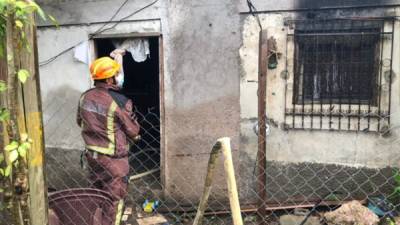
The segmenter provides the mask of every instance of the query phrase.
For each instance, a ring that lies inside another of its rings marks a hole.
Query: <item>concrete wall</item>
[[[263,29],[268,30],[269,37],[274,37],[277,42],[278,51],[283,53],[275,70],[268,70],[267,83],[267,117],[274,122],[270,124],[271,130],[267,143],[267,158],[269,162],[277,171],[281,170],[283,174],[291,174],[290,170],[308,170],[310,174],[307,179],[310,186],[319,187],[312,181],[319,172],[309,167],[323,164],[339,166],[351,170],[350,167],[357,168],[374,168],[378,170],[390,166],[399,168],[398,142],[400,138],[400,130],[396,127],[400,125],[400,83],[396,77],[393,81],[392,86],[391,111],[391,133],[388,138],[375,133],[336,131],[308,131],[284,129],[285,119],[285,102],[291,106],[291,88],[294,80],[282,78],[281,73],[287,70],[289,71],[289,77],[293,78],[293,66],[294,50],[287,38],[290,28],[284,25],[285,18],[300,19],[305,17],[307,13],[283,12],[272,12],[270,13],[259,14]],[[256,158],[257,137],[253,130],[257,120],[257,107],[255,99],[257,99],[257,91],[258,67],[257,63],[259,42],[258,34],[260,29],[254,17],[250,16],[243,16],[243,27],[242,34],[243,44],[240,50],[242,74],[240,83],[241,103],[241,141],[240,145],[242,164],[240,177],[249,177],[253,175],[253,169]],[[374,17],[381,17],[399,15],[399,8],[378,9],[336,10],[316,12],[318,18]],[[400,43],[400,22],[396,20],[395,25],[393,62],[399,61]],[[255,187],[245,183],[241,185],[243,193],[247,193]],[[393,63],[394,78],[400,71],[399,63]],[[293,174],[283,178],[287,182],[295,179],[297,175]],[[268,176],[269,179],[275,180],[272,185],[279,183],[282,178]],[[327,178],[332,176],[326,171]],[[353,182],[358,183],[355,177]],[[284,94],[287,87],[288,92]],[[280,165],[280,169],[275,166]]]
[[[235,1],[229,0],[215,2],[205,1],[160,1],[153,6],[130,18],[128,22],[121,23],[114,29],[108,32],[114,34],[131,33],[159,32],[163,34],[165,74],[165,148],[163,154],[165,185],[165,192],[169,195],[192,201],[196,200],[201,191],[204,180],[209,153],[214,142],[221,136],[232,136],[235,159],[238,151],[239,125],[239,50],[240,45],[239,18]],[[80,94],[91,86],[87,65],[73,61],[72,52],[68,52],[50,64],[40,68],[45,122],[46,143],[50,151],[55,148],[62,149],[79,149],[83,147],[78,128],[75,124],[76,105]],[[38,32],[40,61],[47,59],[64,49],[85,39],[102,25],[89,23],[107,21],[124,1],[44,1],[44,9],[56,17],[62,26],[58,30],[44,22]],[[148,4],[153,1],[129,1],[116,20]],[[226,189],[222,174],[219,174],[218,182]]]
[[[41,77],[41,83],[43,103],[46,146],[68,149],[83,149],[83,142],[80,136],[80,129],[76,124],[76,113],[78,101],[82,92],[90,88],[92,84],[89,73],[89,66],[83,63],[76,61],[73,57],[73,51],[69,51],[51,63],[40,67]],[[82,41],[88,39],[89,35],[98,30],[103,25],[97,24],[87,26],[81,25],[63,26],[57,29],[49,28],[42,28],[38,30],[39,57],[39,61],[42,62],[56,55],[65,49]],[[129,22],[121,24],[114,29],[107,32],[106,34],[117,34],[133,32],[161,32],[161,24],[159,20],[150,20],[143,22]]]
[[[222,136],[232,136],[234,156],[242,202],[247,203],[256,201],[254,168],[256,160],[257,138],[253,130],[257,117],[257,97],[258,35],[259,29],[254,18],[247,14],[239,14],[247,11],[243,1],[224,0],[216,1],[189,1],[181,0],[171,1],[161,0],[153,6],[130,18],[109,31],[110,34],[160,32],[164,41],[165,129],[165,146],[162,157],[165,193],[183,203],[194,204],[200,196],[210,150],[216,139]],[[389,177],[390,171],[386,166],[398,166],[399,157],[395,153],[399,131],[394,129],[391,137],[385,139],[374,134],[339,132],[322,132],[286,131],[273,127],[267,146],[269,195],[274,200],[288,197],[285,193],[297,194],[308,191],[296,185],[295,181],[303,182],[308,179],[312,188],[328,183],[335,170],[337,181],[329,183],[333,186],[346,180],[349,175],[365,169],[362,173],[371,174],[382,171],[382,176]],[[77,155],[83,147],[78,128],[75,124],[76,105],[80,94],[91,86],[87,65],[74,61],[70,51],[50,64],[40,67],[44,114],[46,141],[52,163],[56,163],[62,151],[71,150],[68,154]],[[60,1],[52,0],[43,0],[45,10],[56,17],[62,26],[58,30],[44,22],[38,32],[40,62],[85,39],[111,17],[123,1],[99,0]],[[268,113],[278,124],[283,122],[284,102],[283,91],[286,83],[280,78],[284,63],[280,62],[277,69],[268,73]],[[286,29],[283,25],[283,18],[290,16],[294,18],[301,15],[293,12],[272,12],[260,15],[263,27],[268,28],[278,41],[278,47],[282,48]],[[400,14],[393,8],[382,9],[342,10],[329,11],[330,16],[367,15],[390,16]],[[291,10],[309,6],[308,0],[302,5],[288,0],[271,5],[266,1],[254,1],[259,10]],[[220,199],[226,199],[226,187],[221,166],[217,175],[213,194]],[[116,20],[152,2],[147,0],[128,1]],[[395,79],[392,92],[394,112],[400,109],[399,80]],[[393,62],[399,61],[400,42],[396,36]],[[392,117],[393,126],[400,125],[400,113]],[[365,177],[354,175],[354,183],[362,183]],[[396,5],[400,1],[382,1],[378,4]],[[342,6],[331,1],[324,1],[329,7]],[[397,75],[400,71],[400,65],[396,63],[394,69]],[[303,171],[304,178],[299,179],[299,171]],[[386,178],[378,177],[378,183]],[[398,21],[395,28],[400,29]],[[358,4],[358,0],[350,4]]]

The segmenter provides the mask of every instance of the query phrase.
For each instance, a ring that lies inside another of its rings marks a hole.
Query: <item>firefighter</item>
[[[90,171],[89,179],[92,187],[109,192],[113,196],[114,206],[106,215],[110,218],[110,223],[102,223],[105,224],[119,224],[120,218],[122,214],[123,200],[127,193],[129,167],[128,158],[129,144],[138,139],[140,127],[133,112],[133,105],[130,99],[121,94],[121,90],[124,80],[123,75],[119,73],[121,66],[110,57],[103,57],[94,61],[90,67],[90,71],[95,87],[83,93],[80,99],[77,116],[77,124],[83,129],[81,133],[86,146],[85,154]],[[111,222],[115,219],[116,222]]]

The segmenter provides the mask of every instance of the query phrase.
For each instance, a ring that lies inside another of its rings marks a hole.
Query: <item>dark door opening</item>
[[[135,112],[141,127],[141,132],[142,140],[134,145],[131,149],[130,156],[130,165],[134,174],[145,172],[154,169],[160,169],[160,89],[159,76],[160,72],[159,65],[159,37],[149,37],[150,56],[144,62],[137,63],[134,59],[129,51],[123,58],[123,65],[125,77],[123,92],[126,96],[132,100],[135,107]],[[116,48],[112,42],[119,39],[116,38],[95,39],[95,47],[98,57],[107,56]]]

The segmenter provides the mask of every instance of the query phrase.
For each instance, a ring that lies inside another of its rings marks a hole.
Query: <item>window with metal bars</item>
[[[363,103],[374,102],[376,90],[376,81],[379,65],[379,30],[366,29],[358,32],[354,31],[349,32],[345,30],[337,31],[333,34],[325,33],[316,33],[298,32],[295,40],[296,46],[296,63],[295,72],[296,76],[295,85],[296,90],[295,101],[298,103],[304,102],[309,104],[312,100],[316,103],[320,102],[327,103],[331,102],[338,103],[345,103],[358,104],[360,100]]]
[[[288,36],[288,44],[293,46],[293,59],[288,58],[288,63],[294,66],[287,71],[292,71],[294,75],[292,79],[293,87],[287,97],[291,98],[292,105],[286,105],[286,120],[289,128],[310,129],[356,130],[377,131],[381,130],[382,124],[388,125],[390,121],[390,89],[392,68],[393,23],[382,20],[349,20],[334,19],[328,20],[294,21],[294,32]]]

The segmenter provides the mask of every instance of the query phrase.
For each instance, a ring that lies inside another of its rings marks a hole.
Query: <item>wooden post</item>
[[[20,133],[27,133],[34,142],[27,156],[27,161],[21,160],[10,175],[10,182],[9,186],[12,192],[11,196],[13,203],[13,220],[9,223],[20,224],[44,225],[48,224],[47,219],[47,188],[45,184],[43,169],[43,147],[43,139],[39,87],[36,36],[34,23],[29,23],[24,26],[26,38],[31,51],[27,52],[20,47],[21,33],[15,27],[15,21],[14,8],[8,8],[6,22],[6,45],[7,75],[2,77],[7,85],[7,91],[1,99],[5,104],[6,108],[10,111],[10,120],[6,123],[7,127],[7,133],[3,132],[5,141],[2,146],[11,141],[20,141]],[[23,86],[19,81],[17,73],[21,69],[25,69],[31,74],[31,78]],[[30,21],[34,21],[34,16],[31,15]],[[28,182],[28,174],[29,176],[29,185]]]
[[[218,142],[213,146],[211,153],[208,164],[207,176],[206,177],[204,189],[203,193],[197,212],[193,225],[198,225],[202,224],[202,221],[207,204],[208,199],[211,192],[212,185],[212,181],[215,173],[216,163],[219,156],[219,153],[221,149],[221,144],[222,143]]]
[[[6,82],[7,86],[6,98],[6,107],[10,113],[10,119],[7,125],[7,130],[8,142],[13,141],[19,141],[20,138],[19,133],[18,118],[17,116],[19,112],[18,97],[19,97],[18,90],[18,82],[16,74],[17,65],[16,64],[16,57],[19,57],[15,54],[16,46],[16,39],[17,41],[16,33],[14,29],[14,14],[8,14],[6,20],[6,32],[7,72],[7,78]],[[13,223],[23,225],[27,214],[26,210],[23,210],[20,203],[20,196],[17,197],[14,188],[14,182],[16,178],[20,176],[20,171],[13,171],[10,175],[9,179],[12,196],[11,200],[13,205],[12,210]],[[4,157],[8,157],[6,153]]]
[[[17,65],[15,63],[16,59],[15,50],[17,48],[15,43],[17,38],[15,33],[14,26],[14,16],[15,15],[11,14],[7,16],[6,34],[7,56],[7,88],[7,107],[10,112],[10,119],[8,129],[7,127],[9,139],[14,140],[19,140],[19,135],[17,115],[18,113],[18,82],[16,74],[16,69]]]
[[[41,103],[40,90],[40,82],[38,64],[38,55],[36,35],[36,29],[33,25],[26,28],[26,35],[32,52],[23,54],[22,68],[27,69],[31,75],[23,87],[24,107],[24,114],[27,132],[29,136],[33,141],[32,147],[28,156],[29,179],[30,201],[30,215],[31,225],[48,225],[48,213],[47,190],[45,171],[45,159],[43,127]]]
[[[195,219],[193,225],[198,225],[202,224],[202,220],[206,209],[209,196],[211,192],[212,184],[218,157],[221,150],[224,156],[224,164],[225,172],[228,188],[228,194],[232,213],[232,217],[234,225],[243,225],[239,200],[236,182],[231,151],[230,142],[230,138],[226,137],[218,140],[212,149],[209,161],[206,179],[203,194],[201,199],[199,205]]]
[[[6,43],[7,41],[7,92],[6,103],[7,107],[10,111],[10,120],[8,124],[7,132],[8,140],[20,141],[20,133],[27,133],[34,142],[28,156],[28,165],[23,161],[20,162],[18,168],[11,174],[12,186],[17,185],[25,191],[29,191],[29,196],[26,192],[21,195],[14,196],[14,219],[19,220],[14,222],[21,224],[44,225],[48,224],[47,219],[47,188],[45,184],[43,165],[44,159],[43,142],[43,134],[40,101],[37,54],[36,37],[35,29],[34,25],[28,25],[24,27],[26,36],[31,52],[26,52],[17,47],[17,43],[20,38],[14,27],[14,15],[10,14],[7,18]],[[31,76],[25,84],[21,85],[16,74],[19,69],[24,69],[28,70]],[[30,19],[33,21],[33,14]]]
[[[259,129],[258,138],[258,151],[257,155],[258,163],[258,171],[257,176],[258,186],[259,204],[258,215],[261,220],[261,224],[266,224],[265,219],[266,213],[266,202],[267,198],[266,187],[266,145],[267,141],[266,128],[266,89],[267,75],[268,53],[268,39],[266,30],[261,30],[259,36],[259,69],[258,80],[258,125]]]
[[[225,138],[219,139],[218,142],[220,142],[223,155],[224,155],[224,163],[225,173],[227,181],[229,199],[230,201],[230,205],[232,213],[232,217],[234,225],[243,225],[239,200],[237,188],[235,176],[232,156],[230,142],[230,138],[226,137]]]

